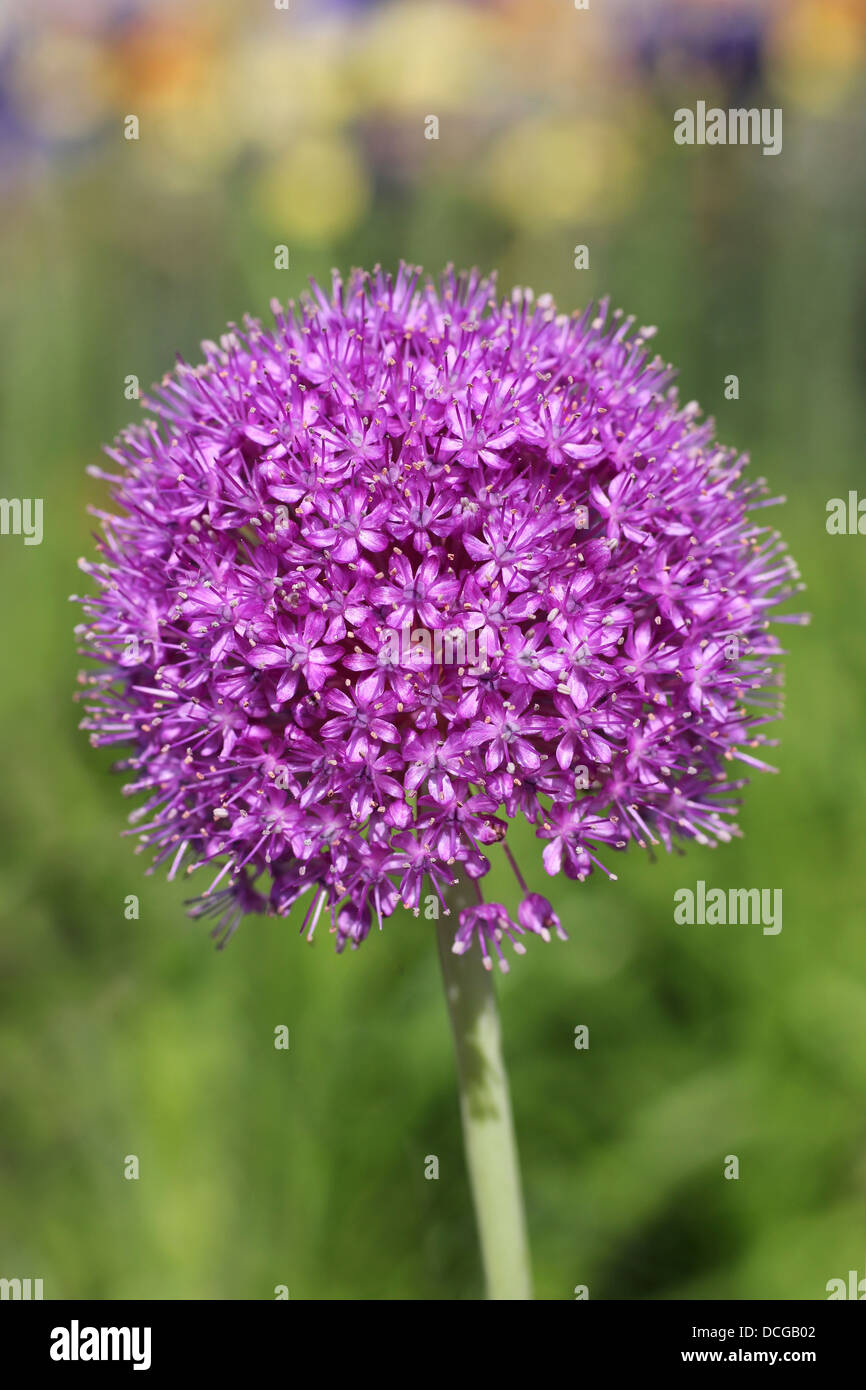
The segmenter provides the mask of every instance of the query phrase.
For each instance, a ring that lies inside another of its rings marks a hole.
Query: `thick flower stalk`
[[[126,745],[127,792],[144,794],[132,830],[170,874],[214,866],[193,914],[213,916],[221,945],[250,911],[285,915],[303,898],[307,939],[327,924],[339,949],[358,946],[402,904],[417,914],[426,894],[443,899],[459,876],[477,897],[454,922],[453,951],[479,950],[486,966],[562,929],[532,870],[527,884],[507,844],[509,823],[521,814],[536,829],[545,872],[582,880],[630,843],[670,848],[677,837],[707,843],[731,837],[742,768],[764,768],[765,725],[778,713],[778,642],[768,629],[774,610],[800,586],[778,534],[749,515],[768,501],[762,482],[743,481],[744,459],[718,445],[694,403],[680,406],[669,367],[646,351],[651,334],[605,304],[569,318],[525,290],[497,302],[493,280],[447,272],[437,286],[405,266],[394,276],[356,271],[286,313],[274,302],[274,329],[250,319],[204,347],[203,365],[178,364],[146,403],[155,418],[125,431],[108,453],[115,513],[101,513],[100,562],[81,562],[98,591],[83,599],[82,650],[98,664],[86,677],[86,726],[94,743]],[[516,915],[483,895],[491,847],[500,843],[513,865],[521,899]]]

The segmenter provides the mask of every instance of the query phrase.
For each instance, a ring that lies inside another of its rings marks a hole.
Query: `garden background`
[[[745,797],[742,841],[655,861],[635,849],[618,860],[619,882],[546,880],[531,831],[516,840],[523,873],[552,898],[571,939],[531,950],[499,984],[539,1298],[568,1299],[580,1283],[597,1299],[814,1298],[866,1259],[866,937],[863,924],[866,539],[826,533],[826,502],[863,486],[866,261],[863,254],[866,9],[854,0],[674,3],[531,0],[472,3],[200,0],[179,4],[39,0],[0,8],[0,451],[3,495],[44,499],[43,544],[0,537],[3,626],[0,1024],[0,1275],[43,1278],[46,1298],[270,1299],[282,1283],[296,1299],[479,1298],[481,1285],[459,1130],[451,1045],[431,924],[401,913],[359,951],[336,958],[327,931],[309,948],[292,921],[248,919],[224,953],[184,914],[185,885],[150,876],[122,830],[128,810],[108,750],[95,752],[77,727],[74,593],[104,487],[84,470],[140,407],[124,394],[130,374],[143,388],[247,311],[262,315],[338,265],[495,267],[502,283],[551,292],[567,313],[601,293],[658,330],[657,349],[680,368],[680,383],[788,503],[773,514],[801,568],[812,627],[787,629],[787,710],[773,776],[759,777]],[[784,930],[676,926],[672,893],[702,879],[713,886],[782,887]],[[783,109],[783,148],[675,146],[672,112],[697,102]],[[740,1157],[739,1181],[722,1177],[727,1154]],[[128,1154],[140,1158],[139,1181],[123,1179]],[[290,1028],[289,1051],[273,1048],[278,1024]],[[589,1051],[573,1047],[578,1024],[590,1027]],[[123,138],[128,115],[139,117],[139,140]],[[290,268],[275,269],[275,245],[286,245]],[[138,921],[123,915],[129,894],[140,898]],[[424,1176],[430,1154],[439,1156],[439,1181]],[[725,399],[728,375],[739,377],[739,399]]]

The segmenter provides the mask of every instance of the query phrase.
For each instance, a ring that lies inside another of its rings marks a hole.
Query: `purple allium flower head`
[[[602,305],[569,317],[523,290],[497,303],[492,279],[446,272],[438,286],[404,266],[396,276],[358,271],[284,312],[275,301],[273,331],[250,319],[204,347],[204,365],[178,364],[146,403],[158,419],[126,430],[108,452],[116,471],[91,470],[109,481],[120,514],[101,513],[100,563],[81,562],[99,588],[84,603],[83,651],[100,665],[84,678],[92,743],[130,745],[128,793],[145,793],[133,830],[172,876],[210,863],[216,870],[192,914],[213,916],[223,944],[246,912],[286,914],[303,898],[307,939],[324,919],[341,948],[359,945],[401,902],[418,914],[426,879],[440,897],[459,873],[475,887],[479,903],[461,911],[454,951],[478,945],[487,965],[503,943],[564,933],[548,901],[527,887],[506,842],[509,821],[520,813],[536,828],[545,872],[582,880],[633,839],[641,846],[730,839],[740,786],[736,763],[763,769],[764,727],[777,712],[779,643],[768,631],[772,610],[801,586],[779,536],[748,515],[768,502],[762,482],[743,482],[744,459],[714,443],[712,423],[678,401],[670,368],[645,350],[652,332]],[[482,895],[488,848],[502,842],[524,896],[516,922]]]

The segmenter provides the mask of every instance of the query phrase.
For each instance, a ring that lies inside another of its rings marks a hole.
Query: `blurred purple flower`
[[[758,0],[713,0],[696,5],[692,0],[663,0],[635,18],[633,36],[638,62],[648,73],[662,81],[674,77],[694,84],[697,78],[717,80],[732,100],[745,99],[762,83],[767,62],[767,43],[770,20],[766,6]]]

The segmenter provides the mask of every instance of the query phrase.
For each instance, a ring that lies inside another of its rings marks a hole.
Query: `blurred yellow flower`
[[[866,53],[866,7],[861,0],[795,0],[790,0],[779,16],[778,27],[773,37],[777,82],[783,97],[819,114],[833,108],[849,93],[862,70]]]
[[[602,88],[614,66],[617,43],[622,47],[622,36],[607,10],[599,7],[597,13],[576,11],[571,0],[498,0],[492,39],[507,76],[508,92],[560,93],[560,99],[570,93],[570,84],[579,80],[583,92],[588,84]]]
[[[492,58],[490,41],[497,21],[471,6],[443,3],[438,0],[422,0],[418,4],[392,3],[369,17],[356,51],[352,75],[364,105],[390,112],[434,114],[483,101],[493,79],[490,69]]]
[[[355,112],[356,102],[346,72],[345,43],[341,35],[332,29],[300,35],[287,29],[285,38],[268,39],[259,31],[235,51],[230,101],[238,122],[251,143],[264,148],[283,148],[289,136],[299,129],[329,130],[347,122]]]
[[[365,213],[369,204],[370,192],[364,166],[352,144],[340,135],[316,134],[293,139],[285,153],[268,165],[258,176],[255,197],[260,218],[279,240],[290,241],[293,236],[305,241],[336,237],[351,229]]]
[[[619,215],[631,201],[637,188],[638,160],[629,137],[618,125],[595,118],[555,116],[518,124],[506,132],[489,154],[482,182],[492,203],[515,223],[528,230],[556,224],[572,224],[576,219],[606,221]]]

